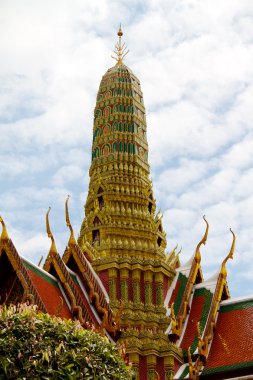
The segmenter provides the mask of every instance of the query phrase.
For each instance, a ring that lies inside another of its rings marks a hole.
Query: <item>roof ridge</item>
[[[35,269],[39,271],[43,274],[56,281],[57,282],[59,282],[58,279],[48,272],[46,271],[42,268],[35,264],[31,261],[22,255],[20,255],[21,260],[26,262],[30,265],[34,267]]]
[[[220,306],[223,306],[235,304],[247,301],[253,301],[253,294],[252,294],[248,296],[236,297],[237,298],[232,298],[225,300],[220,303]]]

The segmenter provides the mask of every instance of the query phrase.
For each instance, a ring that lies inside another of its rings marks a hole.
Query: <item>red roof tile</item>
[[[225,305],[221,307],[218,317],[218,319],[214,337],[212,343],[205,370],[213,369],[217,367],[232,366],[239,364],[252,362],[253,366],[253,336],[252,332],[253,310],[253,299],[252,301]]]
[[[180,285],[180,282],[178,278],[176,284],[176,285],[172,292],[171,297],[169,301],[168,305],[169,309],[174,301],[175,302],[176,297],[178,293]]]
[[[50,276],[36,268],[29,263],[23,260],[30,278],[33,284],[38,292],[41,299],[46,307],[48,313],[55,316],[58,311],[60,317],[70,319],[72,318],[70,311],[56,279],[55,280]],[[63,301],[63,306],[59,307],[61,301],[61,297]]]
[[[191,353],[195,352],[198,343],[197,336],[197,323],[200,322],[200,328],[201,332],[203,331],[207,320],[212,300],[213,295],[210,291],[203,287],[201,288],[194,289],[194,293],[186,328],[181,344],[181,349],[186,350],[191,346]]]
[[[183,339],[181,343],[181,348],[186,349],[188,349],[192,344],[195,337],[197,333],[197,324],[200,320],[202,312],[204,306],[205,298],[204,296],[196,296],[198,297],[194,297],[191,307],[191,308],[185,332]]]
[[[168,308],[169,306],[169,309],[174,301],[174,310],[176,315],[178,313],[183,296],[185,289],[187,281],[187,277],[181,273],[179,273],[175,288],[173,289],[171,297],[169,301]]]

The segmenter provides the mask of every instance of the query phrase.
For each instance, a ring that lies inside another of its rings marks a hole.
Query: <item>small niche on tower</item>
[[[152,203],[153,199],[152,194],[149,195],[149,200],[148,209],[150,214],[152,214],[153,201]]]
[[[92,233],[92,241],[93,245],[98,244],[99,246],[100,242],[100,233],[99,229],[95,229],[97,230],[93,230]]]
[[[99,208],[101,211],[103,209],[104,205],[104,201],[103,196],[99,196],[98,198]]]
[[[158,237],[157,239],[157,243],[160,248],[162,241],[161,237]]]
[[[99,195],[98,198],[99,209],[102,210],[104,206],[104,199],[102,195]],[[98,194],[102,194],[104,191],[102,187],[99,187],[98,192]]]
[[[94,219],[93,224],[95,227],[101,225],[101,223],[100,219],[96,216]]]

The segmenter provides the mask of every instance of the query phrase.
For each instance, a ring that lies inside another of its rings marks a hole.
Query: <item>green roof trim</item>
[[[76,275],[70,272],[69,273],[69,274],[71,278],[74,282],[75,283],[78,285],[79,285]]]
[[[202,375],[205,375],[219,373],[225,372],[231,370],[231,371],[234,370],[244,368],[248,368],[253,367],[253,361],[249,361],[251,362],[239,363],[230,365],[219,367],[212,368],[208,369],[204,369],[204,370],[202,373]]]
[[[213,296],[213,293],[209,290],[205,288],[199,288],[195,290],[193,298],[193,302],[194,302],[194,298],[200,297],[201,296],[205,298],[205,300],[201,314],[200,321],[200,332],[203,333],[207,320],[212,300]],[[196,334],[192,343],[190,351],[192,355],[196,350],[198,346],[198,336],[196,331]],[[183,354],[185,359],[187,359],[188,355],[186,349],[183,349]]]
[[[58,282],[51,277],[49,276],[44,272],[43,272],[28,262],[23,258],[22,259],[23,263],[27,269],[33,272],[38,276],[49,283],[50,284],[56,287],[58,287]]]
[[[188,365],[187,365],[182,373],[179,378],[179,379],[183,379],[187,376],[189,372],[189,368]]]
[[[179,289],[174,302],[174,311],[176,316],[178,314],[182,299],[186,286],[188,278],[184,275],[181,273],[180,272],[177,281],[181,282],[180,283]]]
[[[239,301],[235,303],[226,305],[221,305],[220,309],[220,313],[230,312],[233,311],[240,310],[248,308],[253,307],[253,299],[250,300],[240,301]]]
[[[200,288],[195,289],[194,296],[195,297],[203,296],[206,297],[208,293],[208,295],[212,294],[210,295],[214,294],[209,290],[204,287]]]

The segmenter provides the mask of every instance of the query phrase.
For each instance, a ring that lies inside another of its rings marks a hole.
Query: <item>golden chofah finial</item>
[[[233,259],[234,250],[235,250],[236,237],[234,233],[230,227],[230,230],[233,236],[233,238],[229,254],[226,257],[223,261],[222,264],[222,271],[225,275],[226,273],[226,263],[228,260],[229,259]]]
[[[121,38],[123,35],[123,33],[121,27],[121,23],[117,34],[118,36],[118,41],[116,45],[115,46],[114,52],[115,56],[111,55],[113,56],[111,57],[117,61],[116,65],[120,66],[123,62],[123,58],[127,55],[129,51],[126,46],[124,42],[122,45]]]
[[[209,225],[205,217],[205,214],[203,217],[203,221],[204,220],[206,224],[206,228],[205,233],[202,239],[198,244],[196,248],[195,255],[197,261],[200,262],[201,259],[200,248],[203,243],[205,245],[207,240],[209,228]]]
[[[77,244],[74,234],[72,226],[70,222],[68,207],[68,203],[70,196],[71,195],[68,195],[65,203],[65,209],[66,219],[66,223],[70,230],[70,236],[69,240],[68,245],[73,245]]]
[[[38,263],[38,266],[39,268],[43,259],[43,255],[42,255]]]
[[[2,225],[2,227],[1,240],[8,240],[9,238],[5,223],[4,222],[4,221],[0,215],[0,221]]]
[[[51,231],[49,223],[49,215],[51,208],[50,206],[46,214],[46,228],[49,239],[50,237],[52,242],[49,254],[53,254],[51,255],[57,254],[57,249],[55,243],[54,238]]]

